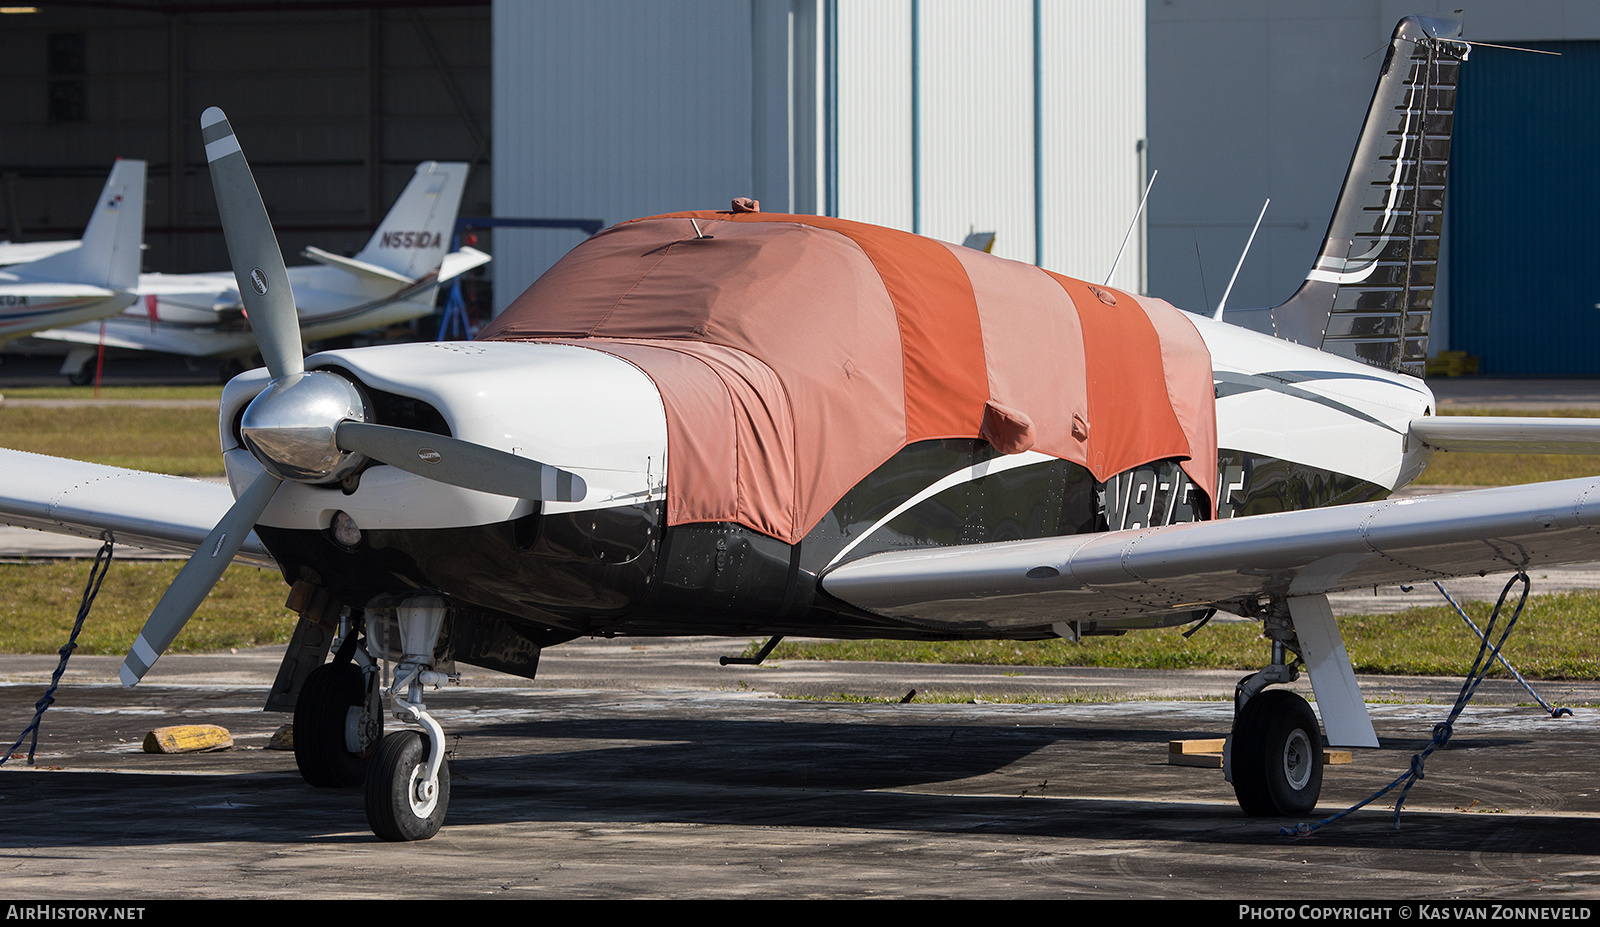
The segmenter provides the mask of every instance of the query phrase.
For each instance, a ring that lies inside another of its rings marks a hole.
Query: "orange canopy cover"
[[[895,230],[827,217],[752,213],[694,212],[634,220],[600,232],[559,261],[480,334],[481,339],[575,343],[623,358],[650,375],[664,398],[668,431],[668,524],[731,521],[790,543],[798,542],[850,488],[909,443],[940,438],[983,438],[1007,454],[1033,450],[1081,464],[1100,480],[1152,460],[1176,458],[1209,500],[1216,482],[1216,434],[1210,357],[1192,322],[1167,303],[1073,280],[1027,265]]]

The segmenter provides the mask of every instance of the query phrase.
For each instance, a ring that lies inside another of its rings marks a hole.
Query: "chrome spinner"
[[[246,407],[240,422],[241,440],[267,471],[281,479],[315,483],[336,481],[352,473],[365,461],[364,455],[339,448],[336,437],[339,424],[348,421],[363,423],[370,421],[371,407],[363,393],[346,378],[327,371],[307,371],[277,377]]]

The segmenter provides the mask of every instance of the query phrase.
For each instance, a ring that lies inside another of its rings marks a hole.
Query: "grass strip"
[[[87,405],[70,409],[16,406],[0,402],[0,446],[54,456],[183,476],[219,476],[223,471],[217,428],[217,414],[214,409],[162,408]]]
[[[11,399],[68,399],[88,401],[101,400],[206,400],[219,403],[222,391],[222,385],[210,385],[101,386],[97,397],[93,386],[13,387],[0,389],[0,394]]]
[[[297,618],[282,606],[288,590],[277,570],[231,565],[167,652],[211,652],[288,642]],[[52,653],[67,642],[89,571],[89,560],[0,564],[0,653]],[[78,653],[125,654],[162,593],[171,584],[183,562],[114,560],[78,641]]]
[[[769,657],[770,661],[810,659],[1021,666],[1077,666],[1140,669],[1225,669],[1250,672],[1260,668],[1265,650],[1259,622],[1215,622],[1185,640],[1179,628],[1132,632],[1120,637],[1089,637],[1077,645],[1064,640],[926,642],[878,640],[848,641],[783,641]],[[1447,605],[1411,608],[1397,614],[1341,617],[1339,623],[1356,672],[1367,674],[1441,676],[1462,675],[1477,654],[1477,640]],[[1600,679],[1600,597],[1585,591],[1532,596],[1503,653],[1526,675],[1547,679]],[[1482,627],[1494,603],[1466,603],[1466,610]],[[753,642],[744,655],[754,656],[761,642]],[[1508,675],[1498,664],[1491,675]]]

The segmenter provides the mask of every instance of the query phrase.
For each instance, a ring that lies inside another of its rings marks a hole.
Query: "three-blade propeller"
[[[239,291],[271,382],[246,410],[240,425],[248,447],[261,463],[264,471],[241,495],[180,572],[152,612],[124,662],[120,675],[123,685],[134,686],[152,666],[214,586],[285,479],[327,482],[371,459],[426,478],[472,490],[543,501],[579,501],[587,490],[581,477],[559,468],[448,436],[366,422],[367,402],[356,385],[331,372],[305,370],[298,316],[286,268],[262,200],[234,133],[221,109],[211,107],[201,117],[202,132],[220,216]]]

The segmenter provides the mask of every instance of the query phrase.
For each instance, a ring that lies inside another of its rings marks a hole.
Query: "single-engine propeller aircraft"
[[[1378,743],[1325,595],[1335,590],[1600,558],[1600,478],[1386,501],[1441,449],[1590,449],[1598,437],[1585,421],[1439,418],[1421,374],[1428,331],[1457,72],[1470,51],[1454,23],[1410,17],[1397,26],[1325,243],[1301,290],[1272,312],[1278,338],[1180,311],[1163,302],[912,235],[830,217],[761,214],[752,204],[629,221],[594,236],[557,263],[474,341],[328,351],[303,359],[290,283],[238,141],[219,109],[202,115],[204,139],[237,279],[266,368],[233,378],[220,401],[221,442],[232,493],[191,481],[14,452],[0,452],[0,511],[13,523],[195,551],[138,636],[121,672],[129,686],[143,679],[233,558],[277,564],[301,618],[268,707],[293,710],[298,768],[313,786],[363,786],[369,823],[386,840],[424,839],[439,830],[451,792],[443,731],[421,698],[460,661],[533,677],[541,649],[584,635],[695,634],[1033,640],[1182,625],[1220,608],[1263,621],[1271,655],[1240,689],[1228,760],[1238,801],[1251,815],[1305,814],[1321,790],[1323,733],[1308,702],[1277,684],[1309,670],[1329,742],[1346,746]],[[384,733],[383,699],[413,728]],[[394,684],[381,691],[380,660],[394,663]]]
[[[289,269],[304,341],[316,341],[397,324],[432,313],[439,285],[490,260],[488,255],[471,247],[451,251],[451,241],[468,173],[467,163],[429,161],[419,164],[408,184],[362,250],[353,257],[343,257],[312,246],[301,253],[316,264]],[[215,358],[225,361],[223,369],[242,369],[239,359],[256,353],[256,341],[251,335],[234,275],[227,272],[138,275],[136,300],[102,325],[94,324],[63,327],[37,334],[36,339],[70,346],[61,371],[80,384],[92,378],[91,360],[102,345],[114,352],[158,352],[194,358]]]
[[[19,259],[0,269],[0,343],[51,327],[92,321],[114,315],[132,302],[139,273],[143,228],[146,167],[145,161],[120,159],[113,166],[80,242],[7,245],[6,250]]]

